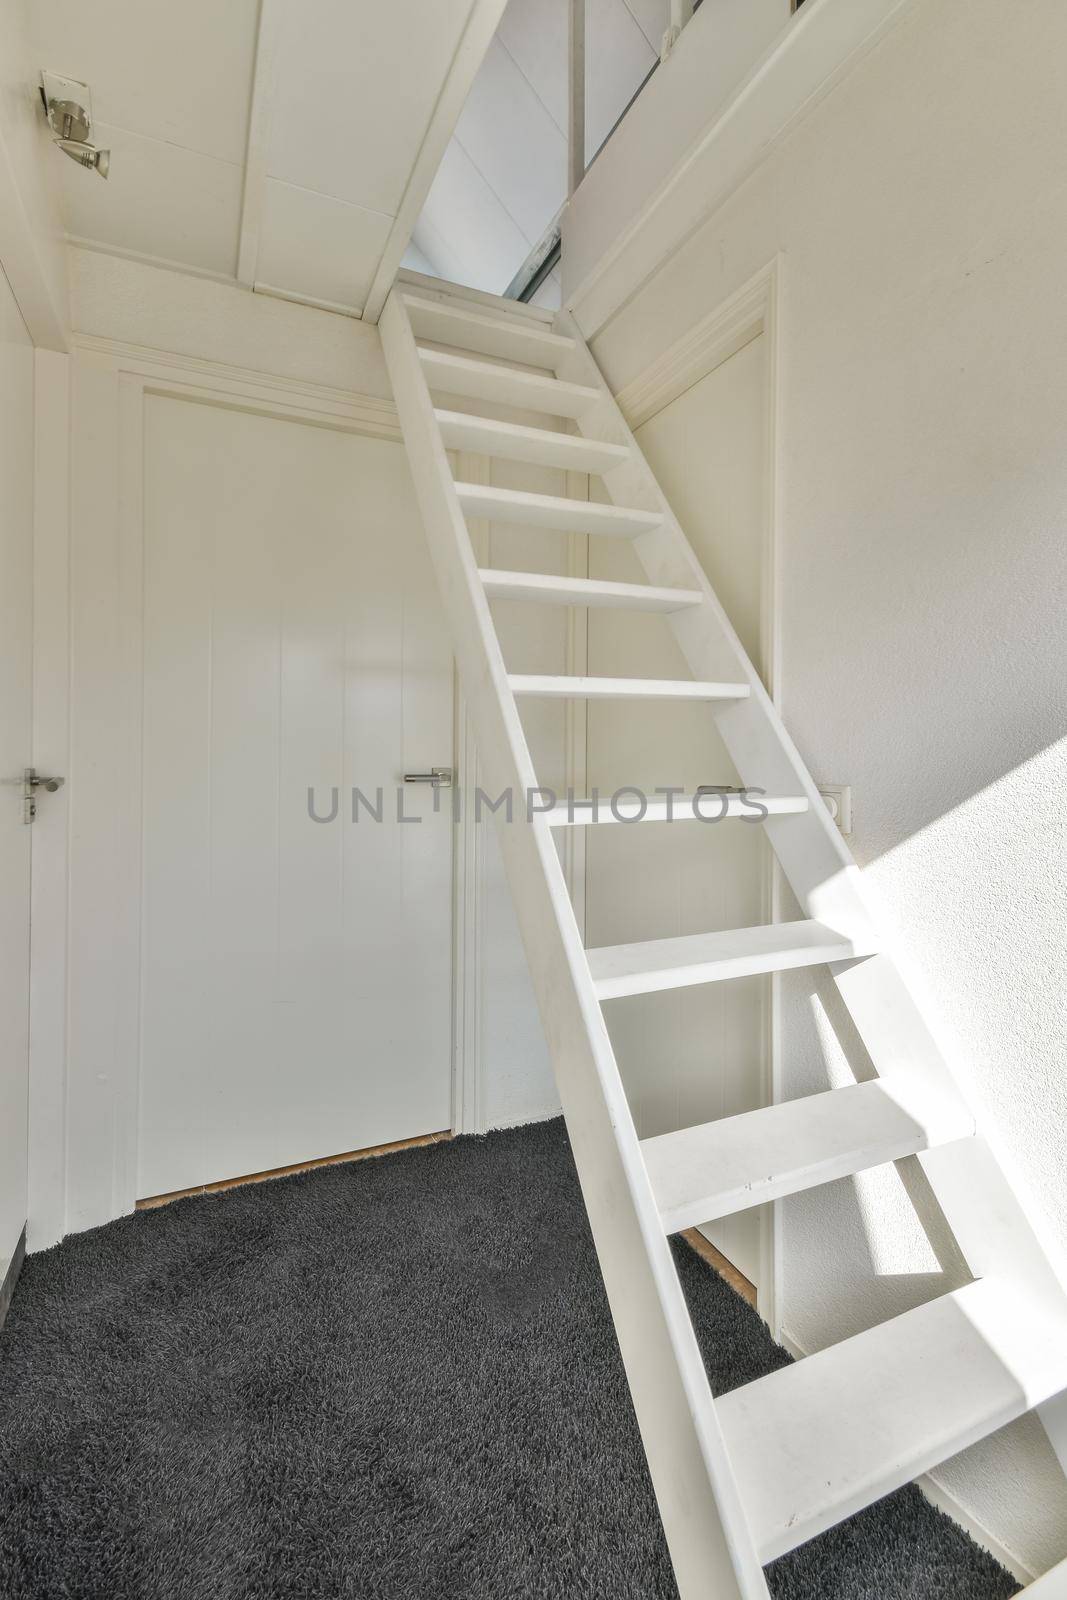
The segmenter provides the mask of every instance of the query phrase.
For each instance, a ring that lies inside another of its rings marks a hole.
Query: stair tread
[[[590,474],[603,474],[627,461],[631,454],[629,447],[543,428],[528,426],[446,409],[437,409],[434,414],[445,444],[448,448],[465,449],[495,457],[522,461]]]
[[[748,685],[686,680],[670,680],[575,676],[509,674],[508,682],[514,694],[569,698],[632,698],[714,700],[734,700],[746,697],[750,691]]]
[[[590,949],[587,955],[598,998],[604,999],[730,979],[793,967],[845,960],[873,953],[873,945],[863,945],[839,932],[814,921],[794,921],[742,929],[673,937],[654,941]]]
[[[519,317],[512,317],[451,302],[436,301],[426,296],[405,292],[403,296],[416,336],[470,351],[536,365],[551,366],[568,356],[575,349],[574,340],[554,333],[547,326]]]
[[[1067,1387],[1067,1312],[1024,1294],[1018,1282],[977,1281],[719,1398],[716,1409],[743,1502],[763,1563],[769,1562],[906,1483]]]
[[[713,793],[679,794],[670,799],[647,795],[644,812],[637,820],[644,822],[662,822],[700,820],[706,822],[746,818],[754,821],[758,814],[753,807],[762,806],[769,815],[800,814],[808,810],[809,802],[805,796],[788,796],[756,795],[750,791],[748,799],[740,793]],[[595,807],[591,798],[576,798],[571,805],[560,804],[543,813],[551,826],[601,825],[633,820],[640,807],[634,794],[622,793],[614,807],[610,796],[598,798]]]
[[[462,395],[562,417],[577,418],[601,398],[598,390],[534,372],[417,345],[417,349],[427,382],[432,390]]]
[[[661,527],[663,516],[659,512],[519,490],[504,489],[457,481],[454,488],[466,516],[575,532],[603,533],[616,536],[629,537]]]
[[[666,1233],[673,1233],[973,1134],[975,1121],[960,1097],[947,1097],[926,1086],[890,1076],[848,1086],[642,1140],[641,1150]]]
[[[480,576],[489,597],[589,606],[603,606],[662,612],[670,612],[701,603],[703,597],[700,591],[637,584],[480,568]]]

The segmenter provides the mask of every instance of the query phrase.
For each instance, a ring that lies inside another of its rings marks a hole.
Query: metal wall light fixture
[[[110,150],[97,148],[89,141],[92,130],[91,95],[88,85],[45,69],[41,76],[41,95],[55,144],[68,156],[82,166],[95,171],[103,178],[109,177]]]

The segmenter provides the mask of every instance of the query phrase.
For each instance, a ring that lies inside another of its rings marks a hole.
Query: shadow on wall
[[[843,1278],[824,1299],[835,1315],[834,1339],[856,1333],[970,1282],[971,1276],[917,1158],[910,1157],[792,1198],[785,1208],[786,1228],[794,1237],[785,1247],[784,1260],[810,1258],[816,1236],[833,1235],[835,1263]],[[789,1097],[873,1080],[878,1073],[829,973],[812,969],[789,977],[783,988],[783,1020],[788,1022],[792,1058],[802,1037],[810,1082],[790,1082]]]
[[[988,784],[898,835],[867,867],[864,881],[906,934],[904,965],[909,982],[985,1127],[1006,1149],[1012,1181],[1030,1212],[1059,1239],[1067,1238],[1067,1086],[1060,1065],[1067,1050],[1067,1007],[1063,1002],[1064,932],[1067,922],[1067,807],[1067,738],[1058,738],[1014,766],[1004,764],[1004,744],[988,749],[986,767],[1001,768]],[[792,1198],[781,1205],[782,1318],[787,1338],[808,1353],[913,1309],[970,1281],[969,1273],[915,1157]],[[1039,1422],[1030,1415],[938,1469],[937,1479],[995,1533],[1010,1536],[1037,1571],[1061,1558],[1067,1533],[1067,1486]],[[796,1098],[872,1077],[873,1066],[828,971],[814,969],[779,979],[782,1098]],[[785,905],[783,918],[800,915],[799,907]],[[911,814],[925,816],[920,793]]]

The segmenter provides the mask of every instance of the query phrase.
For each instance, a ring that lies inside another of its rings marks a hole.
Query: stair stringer
[[[549,826],[538,814],[528,823],[521,819],[499,827],[503,858],[556,1077],[574,1157],[680,1594],[684,1600],[767,1600],[768,1590],[732,1473],[696,1339],[663,1230]],[[495,794],[511,787],[520,809],[538,782],[513,697],[401,292],[393,290],[379,325],[426,536],[446,612],[483,771]]]
[[[574,340],[574,348],[557,369],[564,380],[600,389],[602,398],[575,422],[582,435],[629,448],[628,460],[602,474],[609,499],[629,507],[662,512],[663,524],[630,542],[651,584],[702,590],[705,603],[665,617],[694,676],[749,682],[750,696],[713,709],[716,726],[744,785],[807,796],[806,812],[767,818],[763,827],[804,914],[858,940],[870,940],[875,924],[856,866],[792,740],[607,385],[572,315],[559,313],[553,330]],[[1051,1309],[1067,1312],[1067,1274],[1021,1201],[990,1141],[980,1135],[916,1154],[940,1210],[974,1279],[995,1275],[1010,1294],[1013,1281],[1042,1297]],[[894,959],[884,952],[830,966],[831,974],[879,1075],[960,1098],[962,1091]],[[1067,1393],[1037,1409],[1062,1466],[1067,1472]]]

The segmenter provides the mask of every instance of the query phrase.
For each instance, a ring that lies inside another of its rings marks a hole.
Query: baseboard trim
[[[9,1309],[16,1285],[26,1255],[26,1229],[25,1224],[0,1288],[0,1329],[2,1329]]]
[[[956,1523],[972,1540],[991,1555],[1019,1582],[1025,1585],[1034,1581],[1036,1576],[1028,1567],[971,1515],[961,1503],[930,1474],[924,1474],[913,1481],[930,1503]],[[796,1359],[803,1359],[808,1352],[783,1328],[778,1342]]]
[[[1019,1582],[1025,1585],[1034,1581],[1037,1575],[1027,1567],[966,1510],[954,1496],[930,1474],[925,1474],[915,1482],[929,1501],[965,1531],[973,1541],[988,1552]]]

